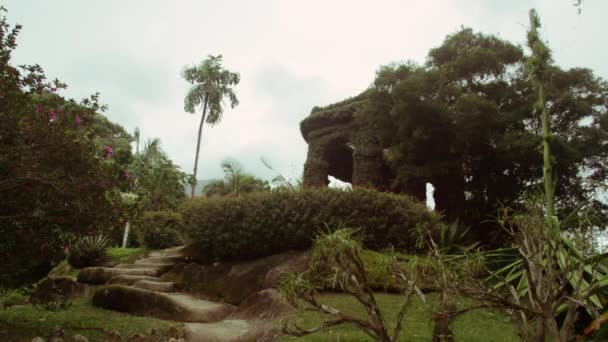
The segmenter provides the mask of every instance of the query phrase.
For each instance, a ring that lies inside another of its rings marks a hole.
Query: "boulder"
[[[172,294],[162,293],[140,289],[118,285],[109,285],[98,289],[93,297],[93,304],[102,308],[145,316],[151,316],[163,319],[184,322],[215,322],[223,319],[231,313],[235,309],[233,305],[211,302],[183,294]]]
[[[48,277],[38,283],[32,295],[33,302],[37,303],[60,302],[66,302],[85,295],[86,293],[86,285],[81,284],[71,277],[60,276],[58,277]]]
[[[182,291],[214,300],[223,301],[231,304],[238,305],[246,298],[266,288],[276,286],[283,275],[290,271],[304,270],[308,259],[303,252],[288,252],[251,261],[239,262],[216,263],[205,265],[194,263],[175,265],[172,269],[161,276],[164,281],[170,281],[180,285]]]
[[[78,282],[92,284],[104,284],[114,277],[123,275],[142,276],[146,276],[155,277],[159,275],[164,271],[163,269],[149,268],[141,268],[130,269],[116,268],[94,267],[86,268],[80,271],[78,275]]]

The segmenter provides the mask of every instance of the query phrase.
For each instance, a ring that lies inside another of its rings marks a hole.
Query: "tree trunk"
[[[200,147],[203,127],[206,116],[207,104],[207,97],[205,97],[202,116],[199,127],[197,145],[195,159],[193,175],[194,179],[193,180],[191,192],[191,198],[195,198],[195,191],[197,183],[197,172]]]
[[[540,26],[540,21],[534,9],[530,9],[530,23],[531,27],[529,33],[528,43],[532,53],[531,57],[533,61],[532,77],[535,89],[537,102],[535,106],[537,110],[540,110],[542,125],[543,161],[543,175],[545,196],[547,215],[550,219],[555,216],[554,197],[556,182],[554,178],[554,172],[552,164],[552,157],[550,147],[550,118],[546,104],[545,91],[543,82],[546,78],[546,69],[549,65],[550,51],[546,45],[539,39],[538,29]]]
[[[542,130],[543,152],[543,167],[544,187],[546,199],[547,213],[550,218],[555,216],[554,199],[554,192],[555,188],[554,179],[554,175],[551,157],[550,142],[550,119],[546,105],[544,90],[541,80],[537,80],[539,106],[542,106]]]
[[[122,248],[126,248],[127,246],[128,239],[130,228],[130,223],[127,221],[125,228],[123,237]]]
[[[555,319],[552,315],[551,317],[545,318],[545,327],[547,334],[552,342],[562,342],[559,330],[559,328]],[[565,342],[567,341],[562,341]]]

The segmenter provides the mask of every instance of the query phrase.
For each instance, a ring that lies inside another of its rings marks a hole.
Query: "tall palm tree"
[[[197,172],[200,147],[203,125],[206,122],[212,126],[221,121],[223,112],[224,98],[228,99],[232,109],[239,103],[233,88],[240,82],[240,75],[224,69],[221,64],[222,60],[221,54],[216,56],[210,55],[207,58],[197,65],[186,67],[183,71],[182,75],[185,80],[192,84],[184,101],[184,110],[190,113],[195,113],[197,108],[201,108],[202,112],[201,120],[199,125],[198,136],[193,175],[193,180],[191,193],[191,197],[194,197],[197,180]]]
[[[140,157],[145,162],[150,164],[154,164],[158,163],[161,158],[166,156],[161,147],[161,142],[159,138],[152,138],[148,139],[144,145],[144,147]]]

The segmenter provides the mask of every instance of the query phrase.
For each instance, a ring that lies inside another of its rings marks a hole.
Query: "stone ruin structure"
[[[430,175],[409,181],[405,188],[395,188],[393,185],[395,177],[389,166],[390,152],[381,145],[380,134],[369,121],[364,119],[362,109],[367,100],[366,92],[357,96],[322,108],[314,107],[310,115],[301,122],[300,127],[303,138],[308,144],[308,154],[304,167],[303,184],[309,187],[323,187],[328,185],[328,176],[333,176],[342,181],[349,182],[355,187],[369,187],[384,191],[391,191],[408,194],[422,201],[426,199],[426,182],[432,183],[435,188],[434,198],[436,210],[443,213],[451,221],[463,214],[464,200],[464,179],[457,174],[449,175],[444,174],[440,177]]]
[[[354,186],[361,186],[386,189],[389,182],[389,169],[383,157],[383,153],[378,136],[370,133],[369,129],[355,119],[358,110],[367,101],[363,94],[356,97],[322,108],[315,107],[307,118],[302,121],[300,126],[303,137],[309,146],[307,159],[304,168],[303,186],[327,186],[329,174]]]

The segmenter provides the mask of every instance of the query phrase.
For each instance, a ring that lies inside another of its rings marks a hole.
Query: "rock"
[[[279,291],[275,289],[265,289],[267,290],[260,291],[246,298],[238,307],[236,311],[229,315],[228,319],[257,320],[273,320],[279,318],[284,317],[292,312],[294,308],[287,301]]]
[[[93,297],[93,304],[102,308],[135,314],[182,322],[214,322],[222,319],[236,309],[232,305],[212,302],[203,300],[184,294],[172,294],[162,293],[118,285],[109,285],[101,288],[96,291]]]
[[[282,279],[287,274],[292,272],[301,273],[306,271],[308,267],[309,259],[310,259],[308,253],[301,253],[293,256],[287,259],[282,263],[274,267],[267,272],[264,279],[263,288],[275,288],[279,286]]]
[[[85,337],[81,335],[74,335],[72,339],[73,339],[73,342],[89,342],[89,340]]]
[[[45,279],[37,285],[32,295],[33,302],[37,303],[60,302],[66,302],[85,295],[86,291],[86,287],[82,284],[79,284],[74,278],[61,276],[63,277],[50,277]]]
[[[58,327],[54,329],[50,336],[48,341],[51,342],[64,342],[64,335],[65,337],[64,330],[61,328]]]
[[[173,326],[171,326],[167,332],[167,337],[175,339],[177,339],[180,337],[179,330],[177,330],[177,328]]]
[[[164,269],[140,268],[130,269],[95,267],[89,267],[80,271],[78,275],[78,282],[92,284],[104,284],[114,277],[126,275],[135,276],[146,276],[155,277],[163,273]]]
[[[299,269],[301,265],[306,265],[307,260],[302,252],[288,252],[251,261],[241,262],[227,262],[202,266],[196,263],[175,265],[171,270],[160,277],[163,281],[176,283],[180,286],[180,290],[198,296],[237,305],[249,296],[266,288],[274,286],[286,272]]]
[[[116,331],[114,331],[104,330],[104,337],[103,342],[122,342],[123,340],[121,334]]]

